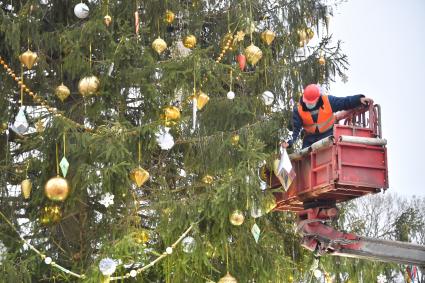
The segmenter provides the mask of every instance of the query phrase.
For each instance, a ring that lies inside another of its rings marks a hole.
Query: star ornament
[[[244,31],[238,31],[236,36],[236,40],[239,42],[244,40],[245,35],[246,35]]]

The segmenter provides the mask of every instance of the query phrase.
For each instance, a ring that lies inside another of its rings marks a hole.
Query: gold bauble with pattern
[[[105,15],[103,20],[105,25],[108,27],[109,27],[112,22],[112,18],[111,16],[107,14],[108,15]]]
[[[166,10],[165,17],[165,21],[169,24],[170,24],[174,21],[175,17],[175,14],[170,10]]]
[[[269,30],[267,30],[261,33],[261,37],[262,41],[268,45],[270,45],[274,40],[276,35],[273,31]]]
[[[243,214],[240,210],[234,210],[229,217],[229,219],[232,225],[237,226],[239,226],[243,224],[245,218]]]
[[[68,184],[67,180],[59,176],[57,176],[48,180],[48,181],[45,185],[44,190],[46,197],[53,201],[63,201],[68,197],[70,189],[69,182]]]
[[[236,277],[235,279],[228,271],[227,274],[218,281],[218,283],[237,283]]]
[[[165,41],[159,37],[158,38],[154,40],[152,44],[152,48],[160,55],[167,47],[167,45]]]
[[[130,174],[130,179],[139,187],[140,187],[149,180],[150,175],[148,171],[139,166],[131,171]]]
[[[62,83],[55,89],[55,94],[62,102],[70,95],[70,91],[69,88]]]
[[[259,48],[253,44],[252,44],[245,49],[245,54],[248,62],[252,65],[256,65],[257,62],[262,58],[263,54],[260,48]]]
[[[320,56],[318,60],[319,64],[323,66],[326,64],[326,59],[322,56]]]
[[[38,57],[37,53],[33,52],[29,49],[28,50],[21,54],[19,57],[20,62],[24,65],[29,69],[31,69],[36,62],[38,58]]]
[[[32,189],[32,184],[31,180],[27,178],[21,182],[21,191],[23,196],[26,200],[30,198],[31,193]]]
[[[78,84],[78,88],[79,92],[83,97],[90,96],[96,94],[99,89],[100,83],[99,79],[96,76],[92,75],[93,76],[88,76],[81,79]]]
[[[197,41],[196,37],[193,35],[187,35],[183,40],[183,45],[187,48],[193,49],[196,45]]]

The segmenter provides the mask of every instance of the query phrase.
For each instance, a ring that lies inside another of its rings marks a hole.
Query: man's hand
[[[288,148],[289,147],[289,143],[285,141],[283,141],[282,140],[281,145],[283,148]]]
[[[373,100],[370,98],[366,97],[362,97],[360,100],[362,104],[367,105],[369,105],[373,103]]]

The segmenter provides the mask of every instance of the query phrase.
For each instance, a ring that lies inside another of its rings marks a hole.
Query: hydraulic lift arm
[[[418,245],[404,242],[383,240],[364,237],[349,233],[340,232],[330,226],[325,224],[326,219],[332,218],[336,216],[336,208],[320,209],[316,208],[304,211],[299,214],[300,218],[298,226],[299,233],[303,236],[302,241],[302,245],[306,248],[317,253],[318,255],[327,254],[348,257],[397,263],[402,264],[410,264],[425,267],[425,246]],[[315,218],[310,217],[315,216]]]

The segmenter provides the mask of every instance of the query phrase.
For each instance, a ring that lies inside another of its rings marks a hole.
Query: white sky
[[[407,196],[416,195],[425,196],[425,187],[423,183],[425,178],[425,85],[425,51],[425,0],[350,0],[338,8],[330,23],[330,31],[334,36],[334,40],[339,39],[343,41],[343,52],[348,55],[350,67],[347,73],[349,79],[346,84],[339,82],[332,84],[330,94],[338,96],[344,96],[362,93],[374,99],[382,108],[383,137],[388,140],[388,151],[390,191]]]

